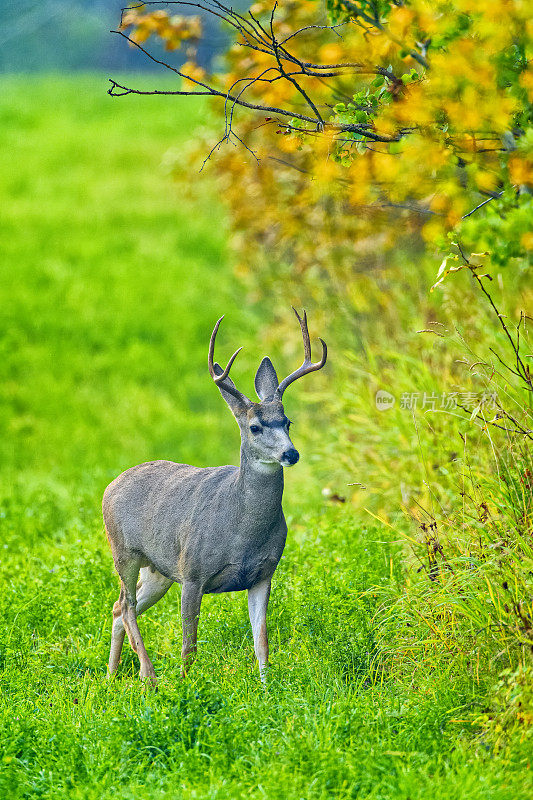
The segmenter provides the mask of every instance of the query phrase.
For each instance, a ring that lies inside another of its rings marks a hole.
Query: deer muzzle
[[[297,450],[293,447],[283,452],[281,459],[281,463],[285,466],[291,466],[297,463],[299,459],[299,454]]]

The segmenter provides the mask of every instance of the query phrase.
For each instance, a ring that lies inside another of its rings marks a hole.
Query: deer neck
[[[237,482],[238,486],[246,505],[251,509],[257,509],[258,515],[265,520],[269,517],[278,518],[280,514],[284,484],[283,469],[280,464],[263,463],[258,461],[251,456],[244,447],[241,447],[240,465]]]

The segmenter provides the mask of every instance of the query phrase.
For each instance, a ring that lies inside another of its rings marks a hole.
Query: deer
[[[285,391],[295,380],[324,367],[327,357],[327,345],[321,338],[322,358],[313,363],[306,311],[302,316],[293,308],[300,325],[304,348],[303,364],[280,382],[270,358],[263,357],[253,381],[260,402],[252,401],[238,389],[228,374],[241,348],[234,352],[224,370],[214,359],[215,341],[223,316],[216,322],[210,338],[208,353],[208,371],[239,425],[241,441],[239,466],[197,467],[165,460],[151,461],[129,468],[110,483],[105,490],[102,503],[105,530],[121,585],[119,599],[114,603],[110,653],[107,674],[110,678],[118,667],[126,633],[140,663],[140,677],[153,686],[157,686],[157,678],[139,629],[138,618],[164,596],[173,583],[181,583],[182,677],[186,675],[197,653],[197,631],[203,594],[247,590],[249,616],[261,682],[266,682],[269,650],[266,618],[272,579],[286,544],[287,527],[282,507],[285,468],[298,463],[299,455],[289,436],[290,421],[285,414],[282,399]]]

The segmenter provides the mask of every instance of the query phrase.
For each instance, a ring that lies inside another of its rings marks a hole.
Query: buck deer
[[[300,324],[304,347],[304,361],[298,369],[280,382],[269,357],[263,358],[255,377],[255,386],[260,402],[253,402],[237,389],[228,374],[240,348],[233,354],[224,370],[213,361],[216,335],[223,317],[218,320],[211,335],[208,356],[209,372],[237,421],[241,436],[240,466],[201,468],[162,460],[144,463],[126,470],[106,488],[103,498],[103,515],[107,535],[121,584],[120,598],[114,605],[108,676],[117,669],[126,633],[140,660],[140,675],[155,685],[156,677],[139,629],[137,618],[160,599],[174,582],[182,584],[181,603],[183,676],[195,658],[201,601],[204,594],[248,590],[248,609],[261,679],[265,681],[268,658],[266,615],[272,578],[285,546],[287,528],[282,509],[283,467],[295,464],[300,458],[289,436],[290,423],[284,412],[282,397],[288,386],[302,376],[322,368],[326,362],[327,346],[321,338],[323,352],[320,362],[312,363],[306,312],[301,318],[293,308]]]

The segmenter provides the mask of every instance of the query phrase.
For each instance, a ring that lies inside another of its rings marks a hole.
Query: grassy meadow
[[[199,657],[187,681],[180,680],[179,586],[142,618],[141,627],[161,683],[157,692],[146,691],[137,677],[138,663],[127,645],[116,679],[105,681],[113,604],[119,588],[103,531],[99,501],[106,484],[129,465],[160,457],[206,466],[236,462],[239,432],[207,373],[207,343],[214,319],[227,314],[218,342],[220,358],[245,344],[234,370],[244,390],[251,391],[254,370],[263,354],[259,332],[273,311],[251,305],[231,266],[225,218],[208,176],[190,176],[202,184],[194,199],[185,199],[165,169],[169,149],[174,159],[203,118],[203,104],[159,98],[108,98],[104,75],[66,78],[5,78],[0,104],[0,208],[1,309],[0,370],[0,798],[149,799],[153,798],[384,799],[530,798],[533,788],[528,741],[519,737],[501,749],[474,722],[486,709],[493,678],[470,675],[436,650],[431,670],[405,668],[395,642],[395,603],[405,581],[402,551],[394,532],[349,504],[328,503],[321,494],[306,409],[297,391],[286,399],[303,462],[286,476],[285,510],[289,525],[288,544],[274,579],[269,614],[272,667],[266,692],[259,683],[244,593],[204,597],[199,635]],[[412,627],[413,649],[427,628]],[[280,372],[295,365],[276,361]]]

